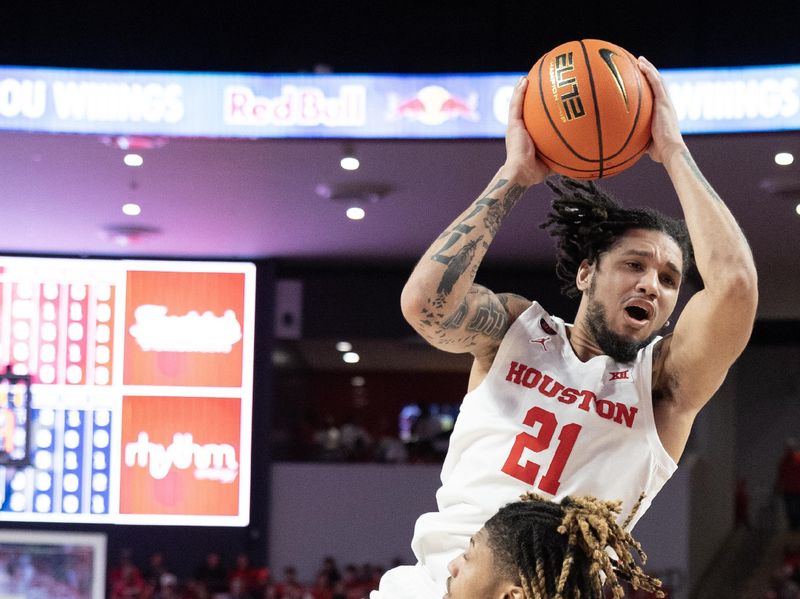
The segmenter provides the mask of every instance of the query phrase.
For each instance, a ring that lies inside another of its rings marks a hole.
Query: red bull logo
[[[444,87],[436,85],[432,85],[421,88],[414,97],[403,100],[398,98],[394,95],[390,95],[390,118],[401,118],[419,122],[426,125],[438,125],[459,118],[471,121],[479,121],[479,115],[477,109],[477,94],[470,94],[466,99],[455,96]]]

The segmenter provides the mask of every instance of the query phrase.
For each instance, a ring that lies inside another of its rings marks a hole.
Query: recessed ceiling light
[[[143,159],[141,155],[132,153],[124,155],[124,163],[129,166],[133,167],[137,167],[143,165]]]
[[[134,203],[127,203],[122,206],[122,212],[127,215],[131,216],[135,216],[141,214],[141,208],[138,204]]]
[[[348,352],[352,350],[352,344],[346,341],[341,341],[336,343],[336,350],[342,352]]]
[[[355,352],[347,352],[342,355],[343,361],[351,364],[359,362],[360,358],[359,354]]]
[[[352,220],[360,220],[364,218],[366,213],[364,209],[360,207],[355,206],[347,209],[346,214],[347,217]]]
[[[780,152],[775,155],[774,159],[777,164],[783,166],[787,166],[792,164],[794,160],[794,156],[788,152]]]
[[[797,214],[800,215],[800,204],[798,204],[795,209]]]
[[[340,164],[342,169],[351,171],[359,169],[360,164],[359,160],[353,156],[346,156],[341,159]]]

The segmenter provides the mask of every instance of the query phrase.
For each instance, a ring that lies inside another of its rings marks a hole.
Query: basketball
[[[600,40],[588,39],[564,43],[542,56],[534,65],[528,75],[529,82],[524,101],[523,116],[526,127],[536,145],[537,155],[555,172],[578,179],[596,179],[617,174],[632,166],[646,150],[650,142],[653,99],[651,88],[638,67],[636,58],[624,49],[614,44]]]

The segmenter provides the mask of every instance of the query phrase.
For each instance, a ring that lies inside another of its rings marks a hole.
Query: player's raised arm
[[[659,385],[675,411],[675,422],[690,420],[720,386],[729,368],[743,350],[750,336],[757,306],[757,277],[752,254],[743,233],[729,210],[699,170],[681,136],[676,114],[659,73],[648,60],[640,59],[640,67],[647,77],[654,92],[653,141],[650,154],[653,159],[663,164],[678,195],[694,250],[696,265],[705,287],[690,299],[677,322],[672,337],[665,340],[663,366],[658,370],[660,381],[654,381],[654,387]],[[674,441],[679,441],[689,432],[677,424],[672,432]]]
[[[536,158],[534,145],[522,121],[522,106],[527,80],[522,77],[514,90],[509,109],[509,121],[506,134],[507,160],[481,195],[451,223],[429,248],[416,266],[402,292],[401,305],[405,318],[425,339],[438,348],[455,353],[471,352],[477,356],[489,354],[498,346],[513,317],[520,312],[520,299],[515,296],[498,295],[474,283],[476,271],[505,217],[529,187],[544,180],[550,170]]]

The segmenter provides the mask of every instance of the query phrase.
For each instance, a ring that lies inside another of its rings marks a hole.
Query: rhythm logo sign
[[[237,515],[239,502],[240,436],[241,401],[237,398],[179,397],[155,397],[125,396],[123,402],[120,513],[127,514]]]
[[[147,432],[140,431],[135,442],[127,444],[124,449],[124,460],[127,467],[139,466],[147,469],[152,479],[163,480],[173,468],[181,470],[191,470],[197,480],[216,480],[226,483],[232,483],[237,477],[239,465],[237,460],[235,447],[226,443],[221,444],[213,443],[199,444],[195,442],[191,433],[175,433],[171,443],[165,447],[164,444],[151,442]]]

